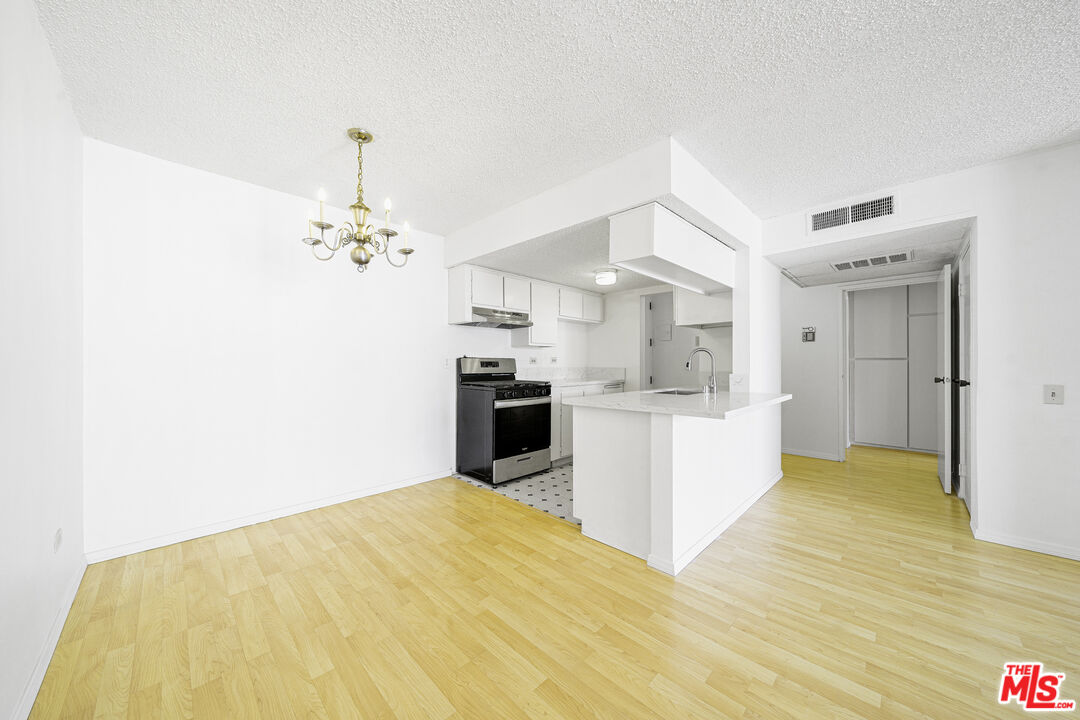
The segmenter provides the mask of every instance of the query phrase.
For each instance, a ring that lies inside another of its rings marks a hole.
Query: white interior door
[[[951,469],[952,465],[951,450],[951,395],[952,391],[951,372],[952,351],[951,320],[952,303],[951,288],[952,266],[948,264],[941,270],[937,283],[937,335],[938,341],[937,364],[935,380],[937,392],[938,470],[940,482],[945,493],[951,493]]]

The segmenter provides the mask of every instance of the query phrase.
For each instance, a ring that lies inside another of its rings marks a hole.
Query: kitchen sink
[[[686,395],[702,394],[704,392],[701,390],[687,389],[680,389],[673,389],[669,390],[659,391],[654,394]]]

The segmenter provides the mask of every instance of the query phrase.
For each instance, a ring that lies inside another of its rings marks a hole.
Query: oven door
[[[497,460],[550,449],[551,427],[550,419],[551,405],[550,396],[494,401],[493,450],[493,459]]]

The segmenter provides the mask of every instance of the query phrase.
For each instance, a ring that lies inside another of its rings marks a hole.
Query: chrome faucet
[[[716,386],[715,369],[715,360],[712,352],[708,349],[704,347],[696,347],[691,352],[686,363],[686,369],[690,369],[691,362],[697,352],[703,352],[707,354],[710,359],[710,372],[708,382],[703,389],[706,394],[715,394],[717,390]]]

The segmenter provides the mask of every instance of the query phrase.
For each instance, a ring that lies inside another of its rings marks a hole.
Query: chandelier
[[[362,152],[364,145],[373,141],[373,134],[358,128],[352,128],[347,131],[347,136],[358,144],[358,164],[356,200],[350,207],[354,222],[345,221],[328,242],[325,234],[335,227],[324,219],[325,191],[319,190],[319,220],[308,220],[308,236],[301,240],[311,247],[314,256],[321,261],[328,261],[339,251],[352,244],[349,255],[359,272],[364,272],[374,256],[380,254],[385,256],[389,264],[395,267],[403,267],[414,250],[408,246],[409,223],[403,223],[403,246],[395,251],[404,258],[399,264],[391,260],[389,241],[399,233],[390,228],[391,201],[388,197],[385,202],[384,227],[376,228],[367,222],[370,211],[363,198],[363,165]],[[318,237],[315,236],[314,229],[318,229]]]

